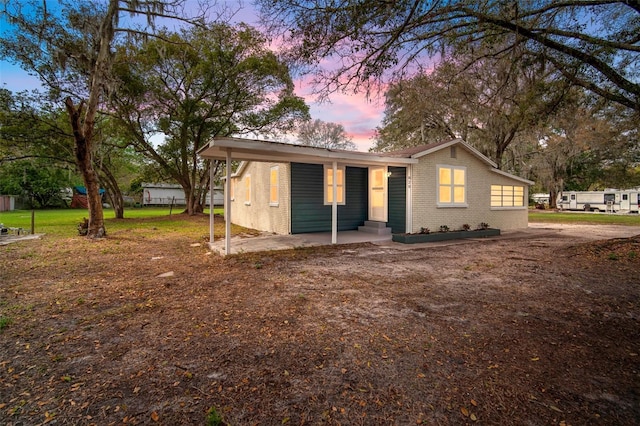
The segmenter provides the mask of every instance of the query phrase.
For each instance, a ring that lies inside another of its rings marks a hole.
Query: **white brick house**
[[[230,138],[217,138],[199,152],[203,158],[243,161],[235,174],[228,173],[225,215],[238,225],[280,234],[331,231],[335,236],[338,231],[356,230],[366,222],[391,228],[393,233],[417,233],[422,228],[436,230],[445,225],[452,229],[459,229],[465,224],[475,229],[480,223],[488,223],[491,227],[506,230],[526,228],[528,223],[528,192],[531,181],[500,171],[495,163],[460,139],[437,143],[389,153],[375,153],[331,150],[265,141]]]

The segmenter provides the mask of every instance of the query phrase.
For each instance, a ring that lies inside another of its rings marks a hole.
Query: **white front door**
[[[369,167],[369,220],[372,221],[387,222],[387,167],[374,166],[376,167]]]

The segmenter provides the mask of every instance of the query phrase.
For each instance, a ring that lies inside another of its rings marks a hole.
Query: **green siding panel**
[[[291,230],[292,234],[312,232],[324,232],[331,231],[331,205],[324,205],[324,193],[323,164],[291,163]],[[366,220],[368,197],[367,193],[368,177],[367,168],[346,167],[346,201],[345,205],[338,206],[338,231],[354,230]]]
[[[388,179],[388,219],[387,226],[392,228],[392,233],[402,233],[406,232],[406,167],[389,167],[388,170],[391,174]]]

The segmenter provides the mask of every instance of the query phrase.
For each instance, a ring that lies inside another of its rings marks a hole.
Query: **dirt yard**
[[[571,228],[537,225],[538,231],[527,237],[398,248],[368,244],[239,255],[224,259],[209,253],[204,242],[160,234],[144,238],[134,231],[114,233],[106,240],[92,242],[80,238],[27,241],[0,247],[0,425],[208,424],[215,424],[211,408],[229,425],[457,425],[461,424],[540,425],[637,425],[640,417],[640,229],[584,226]],[[620,231],[636,237],[617,240]]]

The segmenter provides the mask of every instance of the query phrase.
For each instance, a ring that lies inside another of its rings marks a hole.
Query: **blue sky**
[[[367,99],[364,94],[347,94],[337,93],[330,96],[328,101],[318,103],[311,87],[308,83],[309,78],[298,78],[296,82],[296,93],[304,98],[310,106],[312,118],[342,124],[348,134],[356,144],[359,151],[367,151],[373,143],[372,137],[376,126],[380,124],[383,114],[383,105],[381,101]],[[34,89],[40,87],[40,83],[37,78],[29,75],[18,66],[5,61],[0,61],[0,86],[14,92]],[[235,20],[242,21],[257,27],[257,16],[250,3],[240,1],[239,4],[241,8],[235,16]]]

